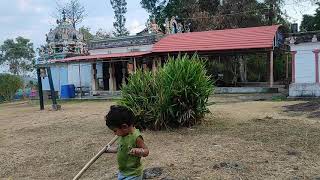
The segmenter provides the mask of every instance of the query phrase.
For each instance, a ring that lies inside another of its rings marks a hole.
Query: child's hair
[[[134,123],[134,116],[133,112],[129,109],[123,106],[114,105],[110,107],[110,111],[108,113],[105,117],[106,125],[107,126],[111,129],[116,128],[120,128],[122,124],[126,124],[129,126],[133,125]]]

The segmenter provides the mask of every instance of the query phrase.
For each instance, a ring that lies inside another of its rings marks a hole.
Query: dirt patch
[[[320,111],[315,111],[317,112],[313,112],[307,117],[312,118],[319,118],[320,116]]]
[[[226,169],[231,170],[240,171],[244,169],[244,166],[240,165],[239,163],[233,162],[220,162],[222,163],[215,164],[212,168],[217,170],[220,169]]]
[[[202,124],[191,128],[185,128],[177,130],[156,132],[148,131],[142,133],[150,150],[150,155],[143,159],[145,168],[150,170],[150,178],[155,179],[289,179],[300,177],[307,179],[313,179],[320,176],[320,138],[319,133],[320,125],[317,117],[311,119],[306,116],[292,116],[292,111],[284,112],[284,107],[298,104],[302,102],[252,102],[220,103],[209,107],[211,114],[207,115]],[[103,118],[107,110],[112,103],[108,102],[79,102],[63,104],[61,111],[55,112],[47,110],[39,112],[38,107],[27,103],[14,105],[0,105],[0,179],[71,179],[114,135],[106,128]],[[116,159],[114,155],[104,154],[85,174],[82,179],[115,179],[117,171]],[[161,166],[161,170],[156,168]]]
[[[310,112],[318,110],[320,110],[320,101],[312,101],[308,102],[300,103],[292,105],[284,106],[286,109],[286,111],[303,112]]]
[[[149,168],[145,169],[143,173],[144,173],[143,176],[144,179],[149,179],[156,178],[161,176],[163,172],[163,168],[159,167],[155,167],[153,168]]]
[[[308,116],[306,117],[316,119],[320,117],[320,101],[312,101],[308,102],[305,102],[291,105],[285,106],[284,105],[285,110],[283,111],[292,113],[292,115],[297,115],[295,116],[303,115]]]

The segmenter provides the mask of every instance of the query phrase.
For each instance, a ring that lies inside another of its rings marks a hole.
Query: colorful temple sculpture
[[[63,17],[61,20],[57,20],[57,26],[54,30],[50,29],[50,31],[46,36],[46,45],[41,46],[38,50],[40,58],[38,63],[47,63],[48,60],[56,59],[60,59],[77,56],[88,55],[88,49],[86,44],[84,43],[83,36],[80,32],[75,29],[70,22],[66,19],[65,14],[63,11]]]

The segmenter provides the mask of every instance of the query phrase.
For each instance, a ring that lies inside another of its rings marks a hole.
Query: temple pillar
[[[148,69],[147,64],[143,63],[143,70],[147,70]]]
[[[122,67],[122,85],[125,85],[126,83],[126,64],[127,63],[123,62]]]
[[[316,83],[319,83],[319,74],[320,76],[319,71],[319,56],[320,50],[318,49],[316,49],[313,51],[315,55],[315,79]]]
[[[133,63],[129,63],[131,62],[127,63],[127,67],[128,71],[129,74],[133,74],[134,72],[134,67]]]
[[[143,65],[143,71],[149,70],[148,69],[147,62],[148,61],[144,60],[143,61],[142,67]]]
[[[96,63],[93,63],[92,66],[92,77],[91,75],[92,79],[91,81],[92,83],[92,94],[95,94],[97,90],[98,85],[97,78],[97,74]]]
[[[297,51],[291,51],[291,54],[292,58],[291,56],[292,60],[292,83],[295,83],[295,58]]]
[[[133,67],[135,73],[137,70],[137,65],[136,58],[134,58],[133,63]]]
[[[289,53],[286,53],[287,57],[286,55],[286,82],[289,78]]]
[[[109,91],[113,92],[115,90],[115,86],[114,73],[114,68],[113,63],[109,63],[109,75],[110,73],[109,82]]]
[[[158,62],[156,58],[155,57],[152,61],[152,69],[153,73],[156,73],[157,69],[157,62]]]
[[[269,80],[269,87],[273,87],[274,81],[274,76],[273,72],[274,74],[274,69],[273,65],[274,61],[274,54],[273,50],[271,51],[270,52],[270,66],[269,70],[270,68],[269,78],[270,82]]]

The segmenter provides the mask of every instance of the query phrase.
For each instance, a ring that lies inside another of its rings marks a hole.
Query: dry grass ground
[[[156,179],[167,177],[175,179],[313,179],[320,179],[320,122],[318,102],[298,102],[293,101],[285,102],[251,102],[220,103],[209,107],[212,114],[208,114],[202,124],[190,129],[181,129],[172,131],[152,132],[148,131],[143,134],[151,152],[150,156],[143,160],[146,167],[162,167],[164,171],[162,176]],[[98,152],[114,135],[105,126],[103,117],[111,104],[110,102],[80,102],[63,104],[61,111],[55,112],[49,110],[39,111],[37,106],[24,103],[0,104],[0,179],[71,179],[94,154]],[[105,154],[84,175],[83,179],[114,179],[117,169],[115,155]]]

